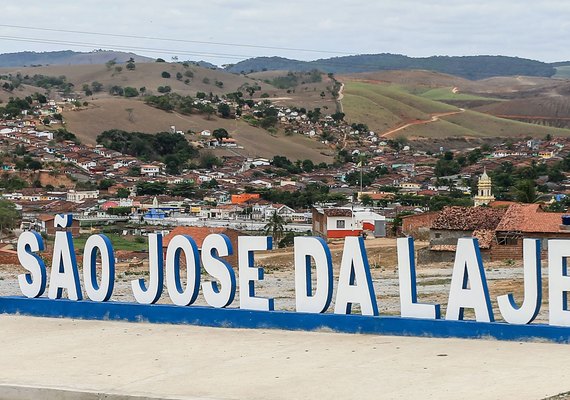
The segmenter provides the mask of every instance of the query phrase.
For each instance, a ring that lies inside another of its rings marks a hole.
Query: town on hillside
[[[362,123],[346,122],[344,112],[279,105],[266,95],[254,100],[255,89],[220,96],[204,93],[183,97],[167,93],[146,98],[147,107],[169,110],[187,107],[210,121],[212,113],[220,120],[242,121],[266,129],[268,135],[278,128],[290,136],[301,135],[323,145],[334,156],[329,163],[276,155],[272,157],[250,157],[239,151],[244,146],[224,128],[181,131],[174,123],[156,134],[109,129],[97,136],[96,144],[82,143],[74,133],[68,131],[62,112],[87,107],[89,103],[67,87],[48,96],[36,93],[23,98],[11,97],[2,107],[0,126],[2,200],[0,210],[2,231],[0,255],[14,262],[17,235],[24,230],[38,231],[50,241],[54,236],[54,214],[73,214],[72,233],[80,240],[97,231],[118,238],[118,248],[125,259],[141,257],[147,233],[157,232],[167,235],[186,231],[198,238],[209,232],[224,232],[235,238],[240,234],[274,236],[276,246],[289,247],[297,235],[319,235],[331,241],[353,235],[368,238],[410,236],[430,243],[420,254],[420,260],[439,261],[450,260],[458,237],[471,236],[478,238],[484,257],[494,260],[521,258],[524,237],[567,237],[570,233],[569,221],[563,218],[570,203],[570,138],[550,136],[509,138],[491,141],[463,141],[457,148],[441,146],[434,148],[401,136],[379,135]],[[339,96],[340,85],[331,73],[328,77],[335,82],[334,96]]]

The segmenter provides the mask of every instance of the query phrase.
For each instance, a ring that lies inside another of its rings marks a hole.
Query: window
[[[345,227],[345,220],[337,220],[336,223],[336,228],[339,229],[344,229]]]
[[[497,242],[499,245],[512,246],[516,245],[518,244],[518,240],[517,238],[509,237],[497,237]]]

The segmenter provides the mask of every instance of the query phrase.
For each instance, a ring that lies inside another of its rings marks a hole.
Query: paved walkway
[[[474,340],[416,338],[259,330],[245,330],[101,321],[85,321],[0,315],[0,399],[124,399],[131,398],[204,399],[522,399],[541,399],[570,390],[570,346],[545,343],[527,343]]]

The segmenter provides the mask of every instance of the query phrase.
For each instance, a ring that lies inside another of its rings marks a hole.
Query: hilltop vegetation
[[[242,61],[229,67],[228,71],[236,73],[246,73],[269,70],[307,71],[317,69],[324,72],[341,73],[352,73],[383,70],[407,70],[418,69],[441,72],[473,80],[482,79],[497,76],[514,76],[519,75],[549,77],[553,76],[556,72],[555,68],[551,65],[543,62],[515,57],[499,56],[436,56],[420,58],[416,58],[395,54],[368,54],[321,59],[313,61],[305,61],[293,60],[280,57],[258,57]]]
[[[120,63],[126,62],[131,57],[139,62],[152,61],[152,59],[147,57],[141,56],[131,53],[116,51],[97,50],[90,52],[79,52],[68,50],[63,51],[36,52],[30,51],[0,54],[0,67],[13,67],[41,65],[65,65],[88,64],[103,64],[108,61],[114,59]]]
[[[102,145],[107,148],[142,159],[146,161],[153,161],[158,160],[166,163],[166,170],[170,173],[176,174],[180,172],[183,167],[187,165],[189,160],[198,157],[198,151],[192,147],[182,135],[174,133],[165,132],[161,132],[154,134],[150,134],[139,132],[129,132],[116,129],[102,132],[97,138],[97,143]]]

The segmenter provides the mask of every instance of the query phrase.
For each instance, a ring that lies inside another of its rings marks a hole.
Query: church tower
[[[485,168],[483,173],[479,179],[478,184],[478,192],[474,199],[474,205],[476,206],[487,205],[492,201],[496,199],[492,194],[492,183],[491,179],[487,174]]]

